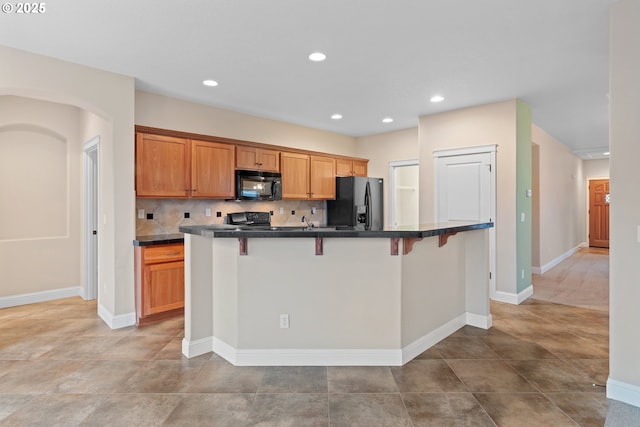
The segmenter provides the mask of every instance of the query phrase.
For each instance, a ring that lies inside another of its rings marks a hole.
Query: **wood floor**
[[[154,426],[158,425],[289,426],[603,426],[608,405],[603,386],[608,376],[608,313],[600,309],[566,306],[532,298],[519,306],[492,302],[494,327],[487,331],[466,326],[403,367],[235,367],[212,353],[188,360],[181,355],[182,318],[138,329],[133,327],[112,331],[96,316],[96,303],[73,298],[0,310],[0,426],[63,425]]]

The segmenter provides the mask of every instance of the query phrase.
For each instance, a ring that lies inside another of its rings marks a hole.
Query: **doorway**
[[[609,179],[598,179],[589,181],[589,247],[609,248],[609,208],[610,202]]]
[[[390,202],[389,206],[390,214],[390,224],[395,227],[410,226],[419,224],[419,166],[417,160],[408,160],[390,162],[390,169],[389,173],[390,181],[389,189],[390,197]]]
[[[83,169],[84,191],[83,203],[84,217],[83,237],[84,249],[83,284],[83,290],[82,295],[84,300],[92,300],[97,298],[98,290],[98,223],[99,201],[99,155],[100,137],[96,136],[83,145]]]

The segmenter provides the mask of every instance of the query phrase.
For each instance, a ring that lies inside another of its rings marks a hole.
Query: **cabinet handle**
[[[197,189],[194,189],[191,191],[196,192],[197,192]]]
[[[169,256],[175,256],[180,255],[180,252],[179,251],[176,251],[172,252],[168,252],[164,255]]]

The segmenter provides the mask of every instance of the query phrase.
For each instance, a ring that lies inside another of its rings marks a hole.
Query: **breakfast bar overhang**
[[[185,234],[185,334],[182,347],[184,356],[192,357],[213,351],[236,366],[264,366],[403,365],[466,324],[487,329],[491,327],[489,297],[488,229],[493,223],[452,222],[376,231],[338,230],[334,228],[250,230],[225,226],[184,226],[179,229]]]

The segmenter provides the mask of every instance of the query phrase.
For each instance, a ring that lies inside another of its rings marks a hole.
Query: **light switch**
[[[526,197],[528,197],[528,198],[532,197],[532,189],[527,189],[526,192]]]
[[[138,219],[144,219],[145,217],[145,213],[144,209],[138,209]]]

